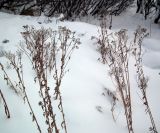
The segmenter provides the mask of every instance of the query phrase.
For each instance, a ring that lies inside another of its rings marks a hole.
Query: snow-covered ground
[[[128,132],[123,111],[123,107],[121,103],[116,107],[115,112],[116,122],[112,119],[111,104],[110,99],[103,95],[106,87],[114,92],[115,89],[109,76],[105,65],[98,61],[100,55],[96,48],[95,41],[90,39],[93,36],[98,36],[98,32],[99,26],[90,24],[83,22],[67,22],[69,21],[61,22],[57,21],[56,18],[51,18],[51,22],[48,22],[48,19],[42,16],[40,17],[35,17],[12,15],[0,12],[0,50],[3,50],[15,52],[18,48],[20,41],[23,40],[21,34],[19,33],[23,31],[22,25],[32,25],[37,28],[44,27],[50,27],[55,30],[59,25],[64,26],[76,32],[76,36],[80,38],[82,44],[80,46],[78,50],[75,50],[67,68],[71,70],[65,76],[63,80],[61,89],[63,98],[64,109],[68,128],[68,133],[124,133]],[[157,126],[157,130],[160,131],[160,109],[159,105],[160,89],[160,38],[160,24],[155,25],[151,20],[146,20],[139,14],[135,14],[135,8],[133,7],[119,16],[113,17],[112,31],[117,31],[123,28],[127,29],[130,39],[138,25],[147,28],[151,34],[148,38],[144,39],[143,46],[144,51],[143,60],[145,75],[149,76],[149,83],[147,91],[150,106]],[[29,112],[27,104],[24,104],[22,98],[17,96],[14,92],[9,89],[4,82],[2,73],[0,71],[0,88],[6,98],[11,115],[10,119],[6,119],[2,104],[0,99],[0,133],[37,133],[36,125],[32,122]],[[150,126],[150,120],[145,112],[145,108],[141,101],[138,93],[134,74],[131,69],[131,82],[133,97],[133,126],[136,133],[147,133]],[[41,121],[41,115],[37,100],[37,93],[32,84],[33,75],[31,70],[28,67],[27,59],[24,59],[26,68],[26,77],[27,91],[32,102],[32,105],[36,113],[40,116],[39,120]],[[10,41],[7,44],[2,42],[6,39]],[[1,58],[0,61],[5,62]],[[37,23],[41,21],[41,24]],[[15,76],[11,73],[13,77]],[[43,131],[45,130],[45,125]],[[41,122],[43,126],[43,122]]]

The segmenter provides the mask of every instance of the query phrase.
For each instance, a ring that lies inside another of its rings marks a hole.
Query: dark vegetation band
[[[28,15],[41,15],[42,13],[47,16],[52,16],[56,14],[63,13],[66,17],[68,19],[74,16],[79,16],[94,15],[98,15],[109,14],[118,15],[122,12],[130,5],[135,1],[133,0],[11,0],[0,0],[0,10],[2,11],[11,12],[15,14]]]

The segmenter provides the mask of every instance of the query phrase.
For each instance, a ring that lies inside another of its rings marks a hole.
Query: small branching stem
[[[9,60],[11,66],[13,66],[13,68],[16,72],[18,79],[19,80],[17,84],[16,82],[16,87],[18,87],[21,91],[22,89],[22,91],[24,95],[24,101],[27,100],[27,103],[31,112],[30,115],[31,113],[33,121],[35,121],[37,128],[39,132],[40,133],[41,133],[41,129],[39,125],[36,117],[31,105],[27,94],[25,85],[23,79],[23,69],[21,59],[22,59],[21,55],[22,56],[21,54],[18,55],[18,59],[16,59],[16,55],[10,53],[6,53],[6,58]],[[8,55],[13,55],[11,56],[7,56]],[[6,75],[8,74],[6,73],[5,73]],[[12,84],[11,80],[10,81]]]
[[[14,85],[11,80],[4,68],[4,66],[0,63],[1,70],[3,71],[4,75],[4,79],[9,87],[14,90],[15,93],[18,94],[19,94],[19,92]]]

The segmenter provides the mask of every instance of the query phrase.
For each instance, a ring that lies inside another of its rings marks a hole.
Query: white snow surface
[[[95,41],[90,39],[93,36],[98,36],[98,32],[99,26],[90,24],[83,22],[70,22],[68,21],[60,22],[55,18],[50,18],[51,22],[48,22],[46,17],[43,16],[39,17],[30,17],[26,16],[12,15],[0,12],[0,50],[3,50],[15,52],[18,48],[19,43],[23,40],[21,34],[19,33],[23,31],[22,25],[32,25],[38,29],[38,28],[42,27],[55,29],[59,26],[64,26],[76,32],[76,36],[80,38],[82,44],[80,46],[78,50],[75,50],[67,67],[70,71],[66,74],[62,82],[61,90],[63,99],[64,109],[68,130],[68,133],[126,133],[128,132],[125,120],[122,103],[120,103],[116,106],[115,111],[116,122],[114,122],[112,116],[110,99],[103,95],[105,88],[115,91],[116,90],[108,74],[108,68],[99,61],[98,60],[100,55],[96,48]],[[160,129],[160,108],[159,104],[160,92],[160,24],[155,25],[150,19],[146,20],[139,14],[135,14],[135,7],[132,7],[119,16],[113,17],[112,31],[117,31],[123,28],[127,29],[129,37],[133,37],[133,34],[138,25],[147,28],[150,33],[151,30],[151,35],[147,38],[144,39],[143,46],[144,53],[143,58],[144,69],[145,75],[149,77],[149,82],[147,90],[147,94],[158,132]],[[37,133],[36,124],[32,121],[27,104],[24,103],[21,97],[16,95],[11,89],[9,89],[3,79],[3,75],[0,71],[0,87],[6,99],[11,114],[11,118],[7,119],[4,112],[3,106],[0,98],[0,133]],[[132,95],[133,103],[133,127],[136,133],[149,133],[150,121],[147,114],[145,112],[145,108],[140,98],[140,93],[137,88],[134,70],[134,61],[131,60],[130,66]],[[38,100],[39,98],[33,82],[34,75],[30,67],[27,58],[24,59],[25,77],[25,83],[27,87],[27,91],[34,110],[38,117],[43,132],[46,133],[46,128],[43,121],[42,112],[38,104]],[[7,70],[8,73],[14,78],[14,72]],[[6,65],[4,59],[0,57],[0,61]],[[10,41],[7,43],[1,43],[6,39]],[[98,106],[101,112],[97,110]],[[37,23],[41,21],[41,24]]]

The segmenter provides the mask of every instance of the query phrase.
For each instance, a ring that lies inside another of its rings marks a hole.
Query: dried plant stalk
[[[20,48],[28,54],[26,55],[31,57],[31,62],[36,73],[36,78],[34,79],[38,79],[39,84],[40,88],[39,92],[42,99],[43,100],[39,102],[39,104],[44,112],[45,113],[43,113],[46,119],[46,122],[48,126],[48,131],[49,133],[53,132],[53,128],[54,129],[56,133],[59,133],[60,129],[58,129],[55,117],[56,114],[53,113],[53,105],[51,99],[50,89],[51,89],[48,85],[48,78],[51,74],[52,75],[55,82],[54,93],[55,100],[58,100],[59,104],[58,105],[58,110],[59,108],[61,115],[62,113],[62,119],[61,126],[63,130],[64,128],[65,133],[67,133],[67,128],[64,111],[62,102],[62,98],[60,88],[62,81],[63,78],[66,72],[66,67],[70,59],[74,49],[79,47],[77,46],[80,44],[79,39],[76,39],[74,35],[75,33],[70,31],[70,30],[65,27],[60,27],[59,26],[58,31],[53,31],[50,29],[46,29],[42,28],[38,30],[32,27],[24,26],[25,32],[22,32],[23,38],[24,36],[26,48],[22,47]]]
[[[30,103],[29,98],[27,94],[25,85],[23,79],[23,71],[22,60],[21,62],[22,58],[22,53],[19,51],[17,51],[17,55],[13,54],[10,52],[5,52],[4,57],[6,57],[8,59],[9,63],[13,68],[13,70],[15,70],[18,80],[19,81],[14,83],[17,85],[13,85],[12,80],[11,82],[10,78],[5,71],[4,68],[2,69],[5,73],[5,76],[6,74],[8,78],[10,83],[12,83],[12,86],[15,86],[15,90],[17,90],[18,87],[20,91],[21,90],[24,96],[23,97],[24,101],[26,100],[30,110],[30,114],[32,115],[32,120],[35,121],[38,131],[41,133],[41,129],[38,122],[32,107]],[[2,66],[3,68],[3,65]]]
[[[15,87],[14,82],[13,84],[5,69],[4,68],[4,67],[1,62],[0,65],[2,71],[4,75],[4,79],[9,87],[18,95],[20,92],[21,91],[17,90],[16,85]],[[5,55],[2,56],[4,56],[8,53],[6,52],[5,51]]]
[[[158,131],[157,131],[153,116],[148,102],[147,94],[146,94],[148,83],[148,79],[145,75],[143,70],[142,61],[142,42],[144,38],[144,37],[148,36],[146,29],[139,27],[138,27],[135,33],[134,41],[133,46],[133,52],[136,62],[135,67],[136,65],[137,71],[137,83],[140,90],[142,94],[142,99],[143,103],[146,107],[146,110],[145,110],[149,115],[151,121],[151,125],[153,126],[150,127],[150,131],[151,131],[155,133],[158,133]]]
[[[43,111],[43,115],[45,118],[45,122],[47,125],[47,133],[59,133],[60,131],[61,128],[63,129],[65,133],[67,133],[67,127],[63,105],[62,97],[60,88],[62,83],[62,80],[67,71],[66,69],[69,62],[74,49],[77,49],[80,42],[79,38],[75,38],[75,32],[71,32],[70,30],[65,27],[59,27],[57,32],[50,29],[46,29],[42,28],[38,30],[32,27],[24,26],[25,31],[21,33],[23,35],[25,42],[25,47],[21,42],[20,50],[22,51],[17,51],[17,53],[13,54],[10,52],[3,51],[3,57],[7,58],[11,67],[15,72],[17,76],[17,81],[12,82],[12,80],[5,70],[3,65],[0,62],[0,66],[4,74],[4,80],[6,80],[8,85],[13,88],[16,93],[22,92],[21,93],[25,102],[26,100],[30,110],[32,116],[32,120],[36,123],[37,128],[40,133],[42,132],[39,124],[36,117],[33,109],[31,105],[30,100],[27,94],[25,85],[24,80],[23,69],[22,56],[22,52],[26,54],[31,62],[33,70],[35,71],[36,75],[34,79],[35,83],[38,79],[39,88],[39,92],[41,100],[39,101],[39,105]],[[62,116],[61,127],[62,128],[58,127],[56,120],[56,113],[54,113],[53,108],[58,108]],[[54,100],[58,101],[58,105],[54,106],[51,98],[50,90],[52,89],[54,90]],[[50,88],[48,84],[50,75],[55,83],[55,86],[52,88]]]
[[[130,89],[131,91],[130,84],[129,74],[128,65],[128,60],[129,52],[128,54],[129,49],[127,46],[127,42],[128,38],[126,34],[126,30],[121,30],[118,32],[114,34],[113,33],[109,34],[108,33],[105,23],[102,23],[101,26],[101,33],[98,39],[99,48],[101,55],[102,61],[103,63],[108,65],[110,69],[110,75],[113,80],[120,95],[124,107],[127,124],[128,129],[129,133],[133,133],[132,118],[132,113],[131,98],[131,94]]]
[[[5,99],[1,90],[0,88],[0,96],[2,99],[4,106],[5,113],[8,119],[9,117],[10,119],[10,112]]]
[[[37,76],[35,79],[38,79],[39,85],[39,92],[42,99],[42,101],[39,101],[39,105],[40,105],[43,111],[43,115],[45,116],[46,121],[45,121],[48,126],[48,133],[52,133],[54,129],[55,131],[55,133],[59,133],[55,118],[55,113],[54,115],[52,104],[51,97],[49,93],[50,88],[48,86],[48,76],[47,72],[48,66],[48,59],[50,55],[49,54],[50,44],[46,44],[47,39],[50,37],[52,31],[43,29],[39,30],[35,30],[34,28],[30,28],[27,26],[23,28],[25,28],[25,32],[22,33],[23,36],[26,42],[25,43],[30,53],[31,59],[33,63],[34,66],[33,67],[35,71]]]
[[[106,91],[103,93],[102,93],[105,97],[107,95],[111,100],[111,110],[113,119],[116,123],[116,119],[114,113],[115,107],[117,103],[118,100],[119,102],[119,100],[116,95],[116,92],[112,91],[109,89],[105,88],[104,90]]]
[[[61,124],[61,127],[64,128],[66,133],[67,133],[67,129],[66,124],[64,111],[62,102],[62,98],[60,88],[62,81],[63,78],[66,72],[66,67],[68,63],[70,60],[72,54],[75,48],[78,48],[79,43],[80,45],[80,40],[75,38],[74,35],[75,33],[70,31],[70,30],[64,27],[59,27],[58,34],[59,32],[59,42],[60,46],[59,47],[61,55],[60,56],[60,65],[57,65],[58,60],[57,62],[56,57],[55,60],[54,75],[54,79],[56,82],[55,91],[54,95],[56,100],[59,100],[59,104],[58,107],[62,115],[63,120]]]
[[[101,54],[102,63],[107,64],[109,64],[108,65],[110,69],[110,75],[112,79],[116,86],[121,98],[124,107],[127,124],[129,133],[133,133],[132,118],[132,113],[131,96],[131,92],[129,74],[128,61],[129,63],[129,55],[131,51],[134,54],[136,62],[135,67],[136,65],[137,71],[137,83],[142,93],[142,97],[143,103],[146,107],[146,111],[149,115],[151,122],[152,125],[149,130],[155,133],[158,133],[156,127],[154,120],[148,101],[146,93],[147,83],[148,83],[148,79],[144,74],[142,64],[142,44],[143,38],[147,36],[146,29],[140,27],[136,30],[134,39],[134,43],[127,46],[128,36],[127,38],[126,30],[120,30],[120,31],[113,34],[113,33],[108,34],[108,32],[105,24],[102,20],[100,35],[97,42],[99,44],[98,48]],[[114,108],[114,104],[112,108],[113,110]]]

